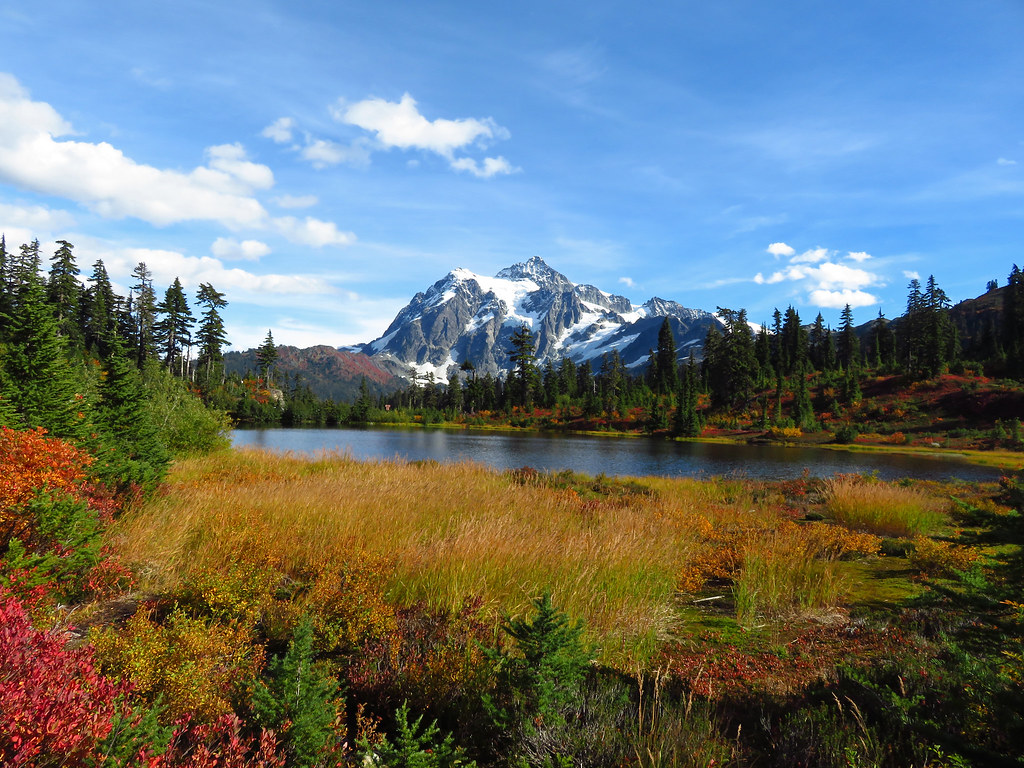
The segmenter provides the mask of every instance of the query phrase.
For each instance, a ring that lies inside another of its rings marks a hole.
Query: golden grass
[[[855,476],[841,475],[827,481],[825,493],[825,507],[836,521],[850,528],[884,536],[908,537],[935,532],[948,520],[933,497],[917,489],[862,479]]]
[[[393,566],[382,587],[390,601],[407,604],[421,600],[437,607],[458,608],[467,597],[480,596],[494,617],[529,613],[532,599],[549,587],[559,608],[584,621],[606,660],[649,651],[678,630],[678,591],[694,556],[715,557],[707,542],[725,540],[711,533],[739,527],[770,531],[782,523],[778,510],[755,497],[753,484],[737,479],[706,480],[649,478],[638,481],[646,492],[590,494],[544,482],[516,482],[509,476],[473,463],[440,464],[398,461],[360,462],[340,454],[324,454],[313,459],[247,450],[183,460],[173,467],[166,492],[116,524],[110,540],[125,561],[136,563],[152,588],[173,591],[202,571],[228,572],[238,560],[267,564],[286,575],[348,562],[359,552],[386,559]],[[775,547],[770,536],[760,536],[766,547]]]

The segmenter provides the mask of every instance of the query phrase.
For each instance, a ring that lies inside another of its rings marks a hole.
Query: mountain
[[[339,401],[354,401],[358,396],[361,383],[364,377],[372,394],[389,393],[401,388],[406,384],[384,370],[366,355],[323,345],[302,349],[290,346],[277,346],[276,377],[280,383],[286,375],[290,380],[299,375],[301,383],[308,385],[313,392],[322,398],[329,398]],[[224,356],[226,372],[242,375],[257,369],[255,349],[242,352],[227,352]]]
[[[466,360],[472,362],[479,374],[504,374],[509,370],[508,353],[512,333],[524,324],[533,332],[539,362],[567,357],[578,363],[599,360],[603,354],[617,350],[628,368],[636,369],[646,364],[650,350],[657,347],[658,331],[664,319],[668,317],[674,333],[680,361],[686,360],[692,350],[699,359],[708,326],[721,323],[713,314],[654,297],[638,307],[624,297],[608,293],[592,285],[575,284],[537,256],[499,271],[494,277],[485,277],[463,269],[455,269],[424,291],[416,294],[379,339],[351,349],[368,354],[378,365],[398,375],[408,376],[412,370],[444,380]]]

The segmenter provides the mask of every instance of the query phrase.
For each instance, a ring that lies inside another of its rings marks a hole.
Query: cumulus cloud
[[[776,242],[769,245],[767,249],[767,252],[777,257],[784,256],[791,256],[795,254],[795,249],[783,242]]]
[[[321,247],[329,245],[347,246],[355,242],[356,237],[353,233],[340,231],[335,223],[308,217],[302,220],[288,216],[273,219],[272,224],[275,229],[290,240],[294,242],[314,247]]]
[[[490,118],[429,119],[420,112],[416,101],[406,92],[397,103],[378,98],[372,98],[353,103],[341,100],[331,108],[331,114],[338,122],[355,126],[373,134],[379,147],[383,149],[421,150],[434,153],[448,160],[452,169],[467,172],[478,178],[489,178],[518,171],[504,157],[487,157],[481,161],[468,157],[456,157],[456,151],[474,147],[483,147],[492,141],[507,139],[510,133]],[[304,154],[312,149],[315,155],[326,153],[328,157],[340,151],[337,145],[315,146],[313,142],[308,142]],[[345,163],[351,154],[360,151],[367,152],[367,148],[354,145],[345,149]],[[320,162],[328,162],[321,157]]]
[[[853,308],[877,303],[877,298],[863,289],[883,283],[881,276],[868,270],[835,261],[836,254],[824,248],[811,249],[799,254],[791,247],[783,243],[773,243],[767,251],[776,256],[789,255],[789,264],[767,275],[758,272],[753,279],[756,284],[771,285],[786,282],[795,283],[808,292],[808,301],[814,305],[826,308],[840,308],[848,304]],[[847,254],[846,258],[858,263],[865,261],[871,257],[865,252],[852,252]]]
[[[315,195],[311,195],[295,196],[286,194],[273,198],[273,202],[281,208],[291,209],[306,208],[316,205],[319,201]]]
[[[920,275],[917,271],[909,270],[903,270],[903,276],[908,279],[915,280],[920,280]]]
[[[66,211],[50,209],[40,205],[17,205],[0,203],[0,231],[12,231],[17,228],[21,228],[41,233],[50,233],[73,226],[75,222],[73,215]]]
[[[874,305],[878,301],[875,296],[866,292],[852,290],[830,291],[822,289],[810,291],[809,299],[812,304],[824,308],[841,309],[848,305],[852,308]]]
[[[347,245],[355,239],[351,233],[340,231],[335,223],[316,220],[272,219],[253,193],[273,187],[274,177],[270,167],[249,160],[243,146],[237,143],[212,146],[205,151],[206,163],[189,172],[163,169],[138,163],[107,142],[94,143],[64,138],[73,134],[72,128],[49,104],[35,101],[12,75],[0,72],[0,159],[0,180],[22,189],[72,200],[107,218],[133,217],[160,227],[187,221],[213,221],[233,230],[270,228],[299,243],[310,245]],[[292,124],[278,120],[275,124],[282,132]]]
[[[257,261],[262,257],[269,254],[271,250],[267,244],[256,240],[245,240],[240,242],[234,239],[220,237],[211,245],[211,251],[217,258],[228,260],[240,260]]]
[[[74,200],[109,218],[135,217],[159,226],[187,220],[213,220],[232,227],[256,226],[267,216],[259,202],[245,193],[257,185],[266,184],[273,175],[246,161],[239,153],[240,147],[214,147],[209,152],[210,165],[185,173],[139,164],[108,143],[94,143],[57,139],[71,133],[71,127],[48,104],[32,101],[16,79],[8,74],[0,74],[0,111],[5,117],[0,123],[0,180],[18,187]]]
[[[500,156],[495,158],[485,158],[481,166],[475,159],[466,157],[456,159],[451,161],[451,167],[456,170],[467,171],[479,178],[489,178],[499,174],[509,174],[516,171],[505,158]]]
[[[619,277],[618,282],[625,285],[630,288],[635,287],[635,283],[633,279],[629,277]]]
[[[504,131],[489,118],[480,120],[474,118],[450,120],[441,118],[431,121],[424,117],[418,110],[414,99],[406,92],[398,103],[378,98],[367,99],[350,105],[339,104],[331,111],[335,118],[344,123],[354,125],[375,134],[379,142],[387,147],[426,149],[448,157],[457,149],[467,146],[483,138],[494,138]]]
[[[262,136],[280,144],[290,143],[293,139],[293,133],[295,126],[295,121],[289,117],[282,117],[262,130],[261,135]]]

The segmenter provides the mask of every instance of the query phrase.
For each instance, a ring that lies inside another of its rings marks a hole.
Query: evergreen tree
[[[513,385],[511,395],[513,404],[531,408],[533,391],[537,384],[539,376],[536,361],[535,344],[533,335],[528,327],[524,324],[511,335],[511,348],[508,352],[509,359],[512,366],[512,373]]]
[[[908,373],[919,371],[923,354],[923,346],[925,315],[925,304],[923,295],[920,289],[920,283],[917,278],[913,278],[908,285],[908,297],[906,311],[899,327],[899,333],[897,339],[901,361]]]
[[[653,392],[663,395],[673,392],[678,388],[678,363],[674,336],[669,319],[666,316],[659,330],[657,349],[654,361],[655,365],[651,380]]]
[[[699,387],[696,362],[691,352],[688,363],[680,379],[677,397],[677,407],[673,423],[673,433],[679,436],[688,437],[695,437],[701,434],[702,426],[697,408]]]
[[[19,414],[26,427],[42,427],[57,437],[78,439],[84,431],[85,407],[80,395],[76,393],[76,385],[66,352],[66,340],[57,335],[56,321],[46,300],[45,288],[38,274],[21,288],[21,298],[6,319],[6,342],[2,361],[5,383],[4,394]]]
[[[944,291],[938,287],[933,275],[929,275],[924,294],[924,308],[926,319],[922,329],[924,333],[922,369],[931,376],[939,375],[958,356],[956,331],[947,313],[951,303]]]
[[[841,320],[837,345],[838,359],[839,363],[844,369],[848,369],[859,361],[859,344],[853,320],[853,314],[850,305],[846,304],[840,315]]]
[[[194,322],[194,318],[189,308],[184,291],[179,279],[175,278],[171,286],[167,289],[163,300],[157,307],[157,311],[163,316],[154,324],[154,333],[164,364],[169,371],[175,372],[183,379],[188,377],[188,360],[186,352],[191,346],[191,332]]]
[[[795,373],[795,381],[792,414],[793,421],[798,427],[804,430],[812,430],[817,427],[813,407],[807,383],[807,374],[806,367],[802,366]]]
[[[1018,266],[1014,264],[1008,278],[1007,284],[1003,290],[1003,306],[1001,336],[1003,351],[1006,357],[1008,371],[1011,376],[1018,378],[1024,377],[1024,274]]]
[[[86,348],[103,358],[109,353],[117,328],[116,313],[117,299],[104,264],[100,259],[93,264],[93,271],[88,280],[90,286],[82,293],[79,307],[80,315],[79,319]]]
[[[757,362],[754,350],[754,338],[744,309],[736,310],[718,307],[718,315],[725,323],[725,332],[721,336],[712,325],[705,340],[705,375],[713,407],[740,408],[749,400],[754,383],[758,379]]]
[[[115,338],[111,346],[111,351],[104,365],[105,375],[99,386],[98,419],[102,429],[101,442],[114,450],[114,457],[105,451],[100,454],[106,462],[114,464],[113,470],[120,481],[150,487],[162,478],[169,458],[150,416],[140,373],[128,356],[121,341]]]
[[[808,359],[808,335],[801,325],[799,313],[790,305],[785,312],[782,328],[781,349],[783,350],[784,372],[788,375],[803,367]]]
[[[277,348],[274,342],[271,330],[269,328],[267,335],[262,345],[256,350],[257,370],[257,374],[265,380],[268,386],[271,386],[275,367],[278,356]]]
[[[68,340],[70,347],[79,347],[82,342],[79,320],[79,305],[82,287],[78,281],[79,270],[75,261],[72,245],[64,239],[56,242],[59,246],[51,259],[51,265],[47,287],[47,295],[55,316],[57,333]]]
[[[157,358],[157,349],[155,331],[157,312],[156,294],[153,287],[152,274],[144,262],[138,262],[131,275],[137,280],[132,287],[134,294],[132,318],[134,329],[134,359],[140,370],[148,360]]]
[[[202,373],[204,384],[208,387],[223,380],[223,348],[229,345],[223,321],[219,313],[227,304],[223,293],[216,291],[210,283],[201,283],[198,291],[197,302],[204,310],[199,323],[196,337],[199,347],[199,354],[197,360],[197,367]]]

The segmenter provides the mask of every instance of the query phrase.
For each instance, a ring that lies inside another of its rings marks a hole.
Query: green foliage
[[[51,584],[57,597],[68,602],[84,596],[87,573],[100,562],[101,529],[97,514],[84,502],[62,493],[52,493],[42,490],[28,504],[28,513],[33,522],[30,535],[25,541],[15,538],[10,540],[4,559],[9,569],[29,571],[28,585]]]
[[[423,726],[423,714],[410,723],[408,705],[404,703],[395,713],[396,729],[393,743],[383,736],[377,744],[371,744],[364,735],[357,744],[359,756],[364,766],[378,766],[389,768],[455,768],[459,766],[475,768],[476,762],[466,759],[462,750],[454,745],[451,735],[442,737],[436,722]]]
[[[252,691],[252,708],[259,723],[278,732],[282,738],[289,766],[307,767],[327,764],[326,759],[338,747],[339,736],[337,728],[339,685],[314,664],[312,622],[306,617],[299,624],[284,656],[272,660],[268,666],[269,678],[257,681]]]
[[[501,628],[515,643],[517,653],[513,655],[499,647],[488,654],[497,665],[498,686],[495,694],[484,698],[485,710],[497,726],[510,737],[512,750],[521,755],[531,755],[530,765],[544,765],[560,756],[544,745],[558,744],[558,738],[552,739],[550,733],[564,728],[580,695],[581,686],[593,657],[592,651],[581,642],[582,625],[571,621],[566,614],[554,608],[549,590],[534,601],[535,612],[531,620],[508,619]]]
[[[149,416],[155,425],[160,442],[175,456],[199,454],[229,446],[227,433],[231,425],[228,417],[225,413],[207,408],[200,399],[187,388],[184,382],[174,378],[167,371],[151,364],[144,372],[144,378]]]

